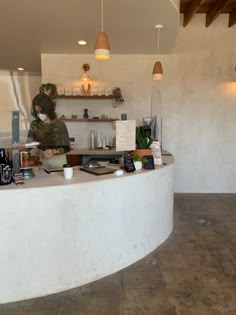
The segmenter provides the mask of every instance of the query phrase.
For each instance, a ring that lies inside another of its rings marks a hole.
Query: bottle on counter
[[[102,142],[101,138],[100,131],[97,131],[96,134],[96,148],[102,148]]]
[[[154,163],[156,166],[160,166],[162,165],[162,161],[161,146],[159,141],[155,140],[154,140],[151,145],[150,147],[152,150],[152,154],[154,159]]]
[[[0,149],[0,185],[6,185],[11,183],[12,181],[12,167],[5,153],[5,149],[1,148]]]
[[[95,149],[95,134],[94,130],[91,130],[90,135],[90,149]]]

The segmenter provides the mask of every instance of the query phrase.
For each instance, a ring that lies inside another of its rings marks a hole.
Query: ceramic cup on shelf
[[[73,176],[73,166],[70,164],[64,164],[63,166],[64,174],[64,178],[67,179],[71,179]]]

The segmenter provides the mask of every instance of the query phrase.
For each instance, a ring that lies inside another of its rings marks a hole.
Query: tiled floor
[[[113,275],[82,287],[46,297],[8,304],[0,305],[0,315],[145,315],[236,315],[236,194],[175,194],[175,224],[173,233],[163,245],[139,262]]]

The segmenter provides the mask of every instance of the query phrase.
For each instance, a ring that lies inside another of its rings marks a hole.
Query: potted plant
[[[135,170],[139,170],[142,169],[142,156],[141,158],[138,154],[134,154],[133,153],[132,158],[135,168]]]
[[[136,150],[133,151],[133,155],[137,155],[141,158],[143,158],[143,156],[150,155],[152,154],[152,150],[150,147],[153,141],[153,140],[151,137],[147,136],[144,130],[143,126],[138,126],[140,127],[136,127]]]

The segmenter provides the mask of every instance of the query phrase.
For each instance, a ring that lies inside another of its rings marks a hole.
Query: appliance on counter
[[[34,168],[37,168],[43,164],[40,161],[40,153],[38,149],[34,148],[35,149],[20,149],[20,170],[23,174],[24,175],[24,179],[28,179],[34,177],[35,175],[33,171]]]
[[[69,138],[70,142],[70,148],[73,149],[75,144],[75,137],[71,137]]]
[[[120,158],[123,155],[120,153],[115,153],[111,155],[106,154],[105,151],[107,150],[104,150],[104,154],[95,154],[85,155],[87,154],[80,155],[80,164],[83,166],[87,165],[94,162],[94,163],[108,161],[112,163],[116,160]]]
[[[80,170],[96,175],[102,175],[114,173],[116,170],[116,169],[105,167],[107,166],[97,165],[98,166],[94,165],[91,168],[90,166],[91,164],[87,166],[82,166],[81,165]]]
[[[147,136],[151,137],[153,139],[157,139],[157,129],[156,116],[148,117],[150,116],[144,116],[143,119],[143,124],[144,132],[145,132]]]

